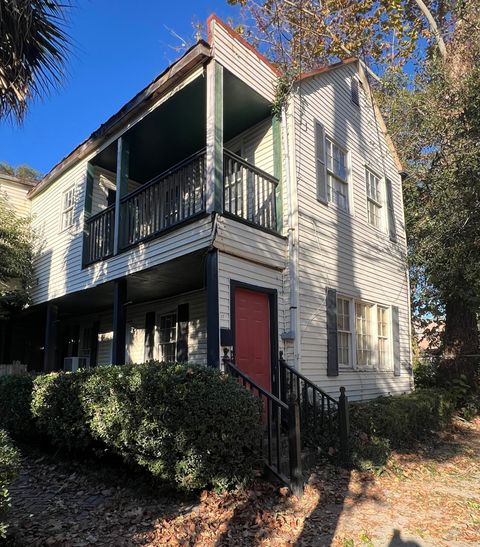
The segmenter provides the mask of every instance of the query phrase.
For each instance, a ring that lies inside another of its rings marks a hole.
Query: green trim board
[[[278,180],[279,182],[276,189],[276,201],[277,231],[282,234],[283,228],[283,191],[282,168],[281,134],[281,123],[277,116],[273,116],[272,121],[273,150],[274,158],[274,175]]]

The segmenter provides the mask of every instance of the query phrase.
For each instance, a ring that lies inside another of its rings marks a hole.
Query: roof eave
[[[171,65],[152,82],[135,96],[116,113],[112,116],[69,154],[58,163],[52,169],[26,196],[31,198],[46,189],[54,180],[75,163],[81,160],[117,132],[136,116],[158,99],[160,95],[164,93],[173,86],[195,67],[202,64],[212,56],[209,44],[201,40],[193,46],[179,59]]]

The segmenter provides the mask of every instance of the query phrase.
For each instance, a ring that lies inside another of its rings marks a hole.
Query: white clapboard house
[[[214,15],[208,21],[209,39],[196,44],[67,156],[27,195],[38,242],[32,305],[12,322],[7,352],[9,360],[20,360],[36,370],[71,370],[81,366],[178,360],[219,367],[226,347],[239,368],[269,391],[273,387],[280,350],[289,365],[335,397],[344,385],[351,400],[410,391],[412,384],[410,365],[409,292],[405,255],[406,247],[400,165],[374,102],[361,64],[353,58],[299,77],[281,118],[271,115],[278,70]]]

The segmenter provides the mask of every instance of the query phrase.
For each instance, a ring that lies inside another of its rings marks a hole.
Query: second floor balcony
[[[206,150],[202,149],[121,198],[119,215],[116,215],[116,205],[113,204],[86,219],[84,235],[84,266],[111,257],[114,253],[116,220],[119,222],[118,239],[118,248],[120,252],[156,237],[177,226],[200,216],[206,214],[206,188],[207,184],[206,157]],[[223,213],[268,231],[277,231],[277,212],[276,207],[278,179],[253,165],[226,148],[223,152]]]

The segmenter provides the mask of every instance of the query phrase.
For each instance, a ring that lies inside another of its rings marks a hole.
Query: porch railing
[[[124,248],[134,245],[157,234],[198,214],[205,211],[205,184],[206,180],[205,159],[205,150],[201,150],[148,182],[135,191],[128,194],[121,201],[121,230],[120,247]]]
[[[228,351],[225,347],[223,359],[224,372],[235,378],[248,390],[261,401],[263,409],[263,420],[264,433],[259,439],[260,446],[263,454],[265,467],[285,484],[289,486],[294,494],[299,495],[303,493],[303,481],[301,455],[301,441],[299,403],[296,397],[292,396],[287,403],[282,401],[274,395],[260,386],[252,379],[238,368],[230,358]]]
[[[258,226],[271,230],[276,230],[276,188],[278,184],[278,179],[254,166],[228,150],[224,150],[224,211]]]
[[[84,262],[87,264],[103,259],[107,258],[113,254],[115,218],[115,206],[113,205],[87,219],[85,223],[84,258]]]
[[[279,399],[286,403],[293,394],[297,397],[300,407],[300,417],[302,436],[302,448],[327,449],[332,447],[337,448],[341,463],[345,463],[349,460],[348,448],[349,426],[349,414],[348,401],[344,387],[340,387],[340,396],[338,400],[330,396],[305,376],[286,363],[281,350],[278,362],[279,392]]]

